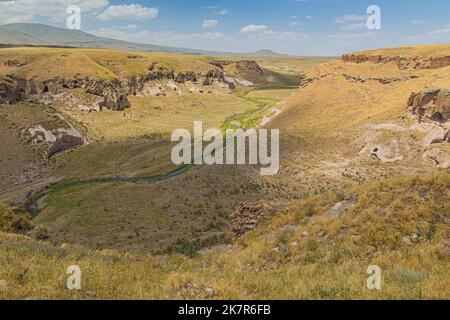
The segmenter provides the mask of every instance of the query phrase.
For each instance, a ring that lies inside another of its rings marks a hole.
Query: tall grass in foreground
[[[400,177],[349,187],[339,191],[310,197],[295,203],[286,214],[277,214],[269,221],[224,250],[212,250],[191,258],[179,255],[152,256],[106,250],[94,251],[75,245],[54,245],[33,240],[24,236],[4,233],[0,233],[0,298],[139,299],[191,298],[228,299],[442,299],[450,299],[449,226],[450,198],[450,173],[443,172],[433,175],[418,177]],[[70,291],[65,288],[67,267],[74,264],[80,266],[82,271],[82,290]],[[382,271],[382,289],[373,291],[366,289],[366,270],[368,265],[378,265]]]

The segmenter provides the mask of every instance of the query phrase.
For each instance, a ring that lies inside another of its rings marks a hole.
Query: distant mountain
[[[245,56],[258,57],[290,57],[288,56],[290,55],[277,53],[271,50],[267,49],[263,49],[255,52],[247,53],[246,52]]]
[[[14,24],[0,25],[0,44],[5,45],[22,45],[45,46],[83,47],[100,48],[112,48],[130,51],[146,51],[169,52],[191,54],[208,54],[212,55],[217,53],[208,51],[192,49],[161,46],[149,44],[143,44],[99,37],[93,35],[82,31],[65,29],[42,24],[28,23],[16,23]]]

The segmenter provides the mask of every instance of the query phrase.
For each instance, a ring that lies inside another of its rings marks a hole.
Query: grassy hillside
[[[30,79],[34,78],[41,80],[52,79],[58,76],[63,78],[84,77],[90,77],[100,79],[110,79],[129,76],[146,74],[150,65],[155,62],[160,66],[176,72],[196,71],[201,72],[212,70],[217,68],[208,63],[211,59],[203,57],[165,53],[130,53],[109,49],[80,49],[48,48],[4,48],[0,50],[0,74],[15,74]],[[9,65],[7,61],[15,62]]]
[[[362,185],[354,185],[338,191],[310,197],[295,203],[284,213],[279,214],[239,240],[233,245],[204,252],[193,258],[176,255],[154,256],[138,255],[110,250],[91,251],[81,246],[64,244],[57,246],[12,234],[0,233],[0,298],[57,298],[112,299],[116,298],[159,299],[165,298],[262,299],[428,299],[450,297],[448,253],[449,249],[450,175],[445,172],[431,176],[394,178]],[[79,265],[82,271],[82,291],[72,291],[65,289],[67,267],[74,264]],[[382,290],[371,291],[366,288],[367,266],[376,264],[382,269]],[[336,203],[345,203],[342,210],[336,210]]]
[[[450,56],[450,44],[443,44],[439,45],[424,45],[408,46],[373,50],[357,52],[354,54],[380,55],[389,56],[419,57],[437,57]]]
[[[47,25],[32,23],[14,23],[12,24],[0,25],[0,44],[15,45],[55,46],[81,47],[94,48],[111,48],[129,51],[144,51],[167,52],[197,54],[212,54],[212,52],[185,48],[179,48],[155,45],[151,44],[143,44],[99,37],[93,35],[79,30],[72,30],[55,27]]]

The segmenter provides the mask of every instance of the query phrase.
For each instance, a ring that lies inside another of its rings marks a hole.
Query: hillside
[[[268,49],[262,49],[257,51],[243,54],[242,56],[257,57],[263,57],[282,58],[288,58],[292,56],[285,54],[281,54]]]
[[[450,207],[450,177],[447,172],[436,175],[393,179],[346,188],[340,191],[306,198],[292,204],[289,209],[240,239],[233,245],[206,251],[193,258],[178,255],[150,256],[107,250],[92,251],[80,246],[64,244],[56,246],[46,242],[33,240],[25,236],[0,233],[0,297],[22,299],[28,298],[67,299],[333,299],[426,299],[449,297],[450,291],[448,255],[450,248],[448,228]],[[72,291],[64,289],[67,267],[74,264],[79,265],[82,271],[82,290]],[[366,289],[367,266],[377,264],[382,269],[382,291]],[[0,215],[2,226],[8,209],[2,205]]]
[[[48,46],[57,46],[97,48],[110,48],[128,51],[144,51],[167,52],[193,54],[212,54],[212,52],[185,48],[179,48],[147,44],[143,44],[111,39],[99,37],[90,34],[79,30],[70,30],[41,24],[29,23],[15,23],[13,24],[0,25],[0,44],[19,45]]]
[[[371,55],[394,56],[417,57],[439,57],[450,56],[450,44],[442,44],[440,45],[424,45],[408,46],[392,48],[388,48],[375,50],[356,52],[353,54],[358,55]]]
[[[448,119],[448,90],[450,83],[448,76],[450,65],[434,65],[430,67],[430,59],[438,59],[442,57],[419,56],[415,63],[397,60],[379,59],[377,50],[374,56],[368,53],[362,58],[357,54],[344,55],[342,59],[314,66],[305,73],[300,90],[285,101],[283,112],[269,124],[271,128],[283,128],[282,143],[285,147],[285,156],[282,161],[284,177],[289,185],[314,190],[334,188],[346,182],[358,182],[382,178],[398,174],[407,175],[416,174],[449,168],[450,164],[450,153],[448,140],[450,123]],[[442,46],[436,46],[437,51],[441,50]]]

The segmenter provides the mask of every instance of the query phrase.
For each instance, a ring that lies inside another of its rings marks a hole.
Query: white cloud
[[[221,16],[227,15],[231,13],[231,11],[227,9],[223,9],[213,12],[218,15],[223,15]]]
[[[310,45],[308,35],[298,32],[282,32],[270,31],[252,34],[236,34],[230,35],[220,32],[214,32],[194,33],[190,34],[171,31],[153,32],[145,30],[137,32],[129,32],[120,28],[109,27],[91,31],[95,35],[103,37],[112,38],[141,43],[154,44],[166,46],[183,47],[224,52],[248,52],[268,48],[280,52],[300,54]]]
[[[266,32],[268,31],[268,27],[265,25],[259,25],[251,24],[242,28],[240,32],[245,34],[256,33]]]
[[[132,24],[122,27],[122,29],[129,30],[133,30],[138,28],[139,27],[135,24]]]
[[[421,25],[426,24],[429,22],[425,20],[415,19],[417,20],[413,20],[412,23],[412,24]]]
[[[448,42],[448,38],[450,35],[450,24],[446,24],[446,25],[440,27],[436,29],[430,31],[424,34],[411,36],[407,37],[401,40],[408,41],[416,41],[414,42],[425,40],[429,43],[431,43]]]
[[[104,21],[108,20],[121,19],[126,19],[143,20],[152,19],[158,16],[158,8],[148,7],[144,7],[139,4],[131,4],[127,5],[125,4],[123,5],[113,5],[109,6],[106,10],[97,16],[98,19]]]
[[[334,23],[343,24],[349,22],[360,21],[367,20],[368,16],[364,15],[357,15],[351,14],[353,15],[347,15],[337,18],[334,22]]]
[[[56,21],[61,21],[67,17],[66,9],[70,5],[76,5],[80,7],[83,15],[96,14],[101,9],[105,8],[109,4],[108,0],[16,0],[12,1],[0,1],[0,21],[3,23],[28,22],[35,22],[41,19]]]
[[[351,31],[362,30],[367,29],[367,24],[365,23],[359,23],[355,24],[351,24],[343,26],[341,29],[345,31]]]
[[[291,18],[291,22],[288,24],[292,27],[297,27],[302,25],[302,24],[301,20],[300,22],[297,16],[292,16]]]
[[[218,24],[218,20],[204,20],[202,24],[202,27],[205,28],[213,28],[217,27]]]
[[[440,28],[433,30],[427,34],[431,35],[443,35],[445,34],[450,35],[450,24],[448,24]]]
[[[335,48],[339,48],[343,52],[353,51],[358,50],[373,49],[381,47],[390,45],[389,39],[387,35],[381,32],[366,31],[368,32],[352,32],[348,33],[332,34],[327,36],[328,41],[327,45]]]

